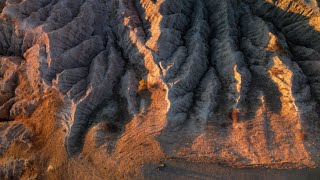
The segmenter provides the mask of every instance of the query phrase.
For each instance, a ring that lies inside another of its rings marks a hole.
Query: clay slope
[[[177,158],[204,163],[220,163],[234,167],[264,167],[287,168],[317,167],[320,161],[319,105],[320,101],[320,15],[318,1],[296,0],[79,0],[8,0],[0,2],[0,88],[0,178],[38,177],[65,178],[120,178],[129,175],[135,177],[143,176],[142,166],[169,158]]]

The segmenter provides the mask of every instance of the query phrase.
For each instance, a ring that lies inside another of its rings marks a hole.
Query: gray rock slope
[[[23,141],[33,134],[32,130],[15,121],[22,118],[31,117],[34,111],[40,106],[51,91],[56,91],[63,100],[62,108],[56,112],[56,122],[66,129],[64,144],[69,158],[82,152],[88,132],[102,124],[107,124],[107,130],[114,133],[111,139],[105,138],[107,132],[97,131],[95,136],[97,144],[115,143],[128,133],[128,124],[135,119],[149,119],[148,112],[163,112],[165,116],[158,116],[150,121],[165,122],[161,128],[146,127],[151,135],[162,131],[155,137],[165,153],[179,157],[224,163],[235,166],[248,166],[255,165],[268,166],[290,164],[294,167],[314,166],[318,164],[320,141],[319,135],[320,71],[320,14],[317,1],[292,0],[131,0],[6,0],[0,4],[2,11],[0,19],[0,121],[4,122],[0,127],[0,155],[8,149],[13,141]],[[152,104],[164,104],[161,109],[152,109]],[[160,91],[164,92],[160,97],[154,96]],[[24,164],[25,160],[17,163]]]

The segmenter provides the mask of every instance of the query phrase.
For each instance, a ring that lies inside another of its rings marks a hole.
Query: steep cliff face
[[[142,166],[170,158],[180,158],[190,161],[220,163],[235,167],[260,167],[297,168],[318,166],[320,161],[320,108],[320,13],[317,1],[296,0],[81,0],[9,0],[0,2],[0,75],[0,178],[21,177],[42,177],[69,178],[87,175],[96,178],[114,178],[128,175],[143,176]]]

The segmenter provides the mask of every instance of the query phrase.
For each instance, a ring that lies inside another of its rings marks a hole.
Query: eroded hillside
[[[183,159],[187,161],[203,163],[217,163],[239,168],[246,167],[299,168],[318,166],[320,161],[320,108],[320,14],[318,1],[296,0],[78,0],[7,0],[0,3],[1,14],[0,21],[0,178],[80,178],[108,178],[143,177],[143,167],[149,164],[156,164],[166,159]]]

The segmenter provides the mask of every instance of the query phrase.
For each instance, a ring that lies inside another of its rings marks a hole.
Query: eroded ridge
[[[53,133],[47,136],[62,136],[61,147],[65,148],[68,158],[90,153],[90,149],[105,149],[111,161],[126,160],[131,167],[161,159],[166,155],[200,161],[224,163],[233,166],[312,167],[319,163],[320,142],[319,133],[320,73],[318,69],[320,57],[320,13],[317,1],[291,0],[227,0],[223,1],[207,0],[26,0],[7,0],[0,3],[0,80],[0,130],[0,155],[9,151],[15,140],[22,141],[32,150],[33,138],[40,142],[39,122],[36,127],[28,122],[42,106],[50,106],[50,102],[60,102],[51,114],[55,121],[53,129],[61,129],[63,133]],[[145,157],[132,158],[136,153],[148,151]]]

